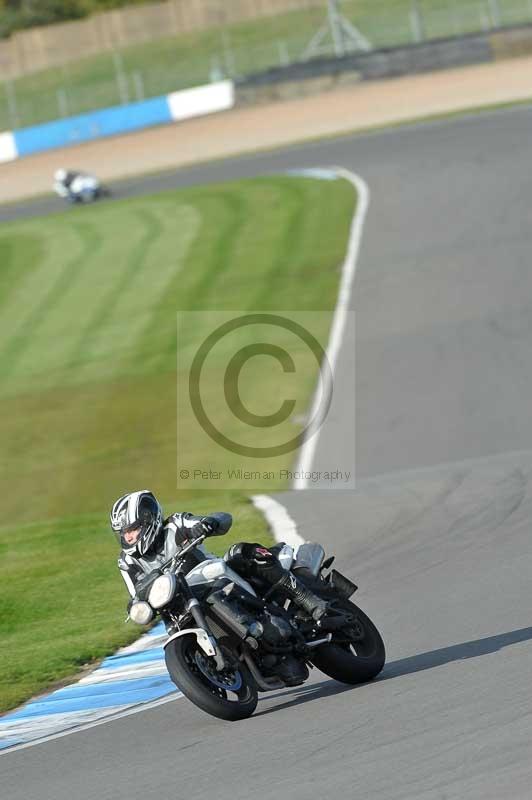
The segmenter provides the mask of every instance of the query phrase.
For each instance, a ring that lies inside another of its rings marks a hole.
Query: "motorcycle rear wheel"
[[[339,608],[352,614],[355,619],[355,625],[350,629],[358,635],[349,643],[334,641],[349,638],[350,627],[346,628],[333,635],[332,641],[328,644],[317,647],[312,655],[312,663],[321,671],[333,679],[347,684],[354,685],[372,680],[381,672],[385,662],[385,647],[381,636],[375,625],[364,612],[351,602],[346,600],[336,603]]]
[[[237,669],[222,674],[216,672],[212,659],[205,656],[193,635],[187,635],[176,639],[169,644],[165,651],[166,666],[172,680],[189,700],[208,714],[227,721],[236,721],[250,717],[255,710],[258,700],[258,694],[250,673],[245,665],[239,664]]]

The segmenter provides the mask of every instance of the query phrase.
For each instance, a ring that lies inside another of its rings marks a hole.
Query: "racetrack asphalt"
[[[209,717],[182,699],[95,728],[0,756],[2,787],[10,800],[36,798],[133,800],[158,797],[240,799],[363,797],[373,800],[530,797],[532,782],[532,700],[529,689],[532,651],[532,540],[530,529],[532,506],[532,272],[530,265],[532,206],[532,111],[521,109],[312,144],[127,182],[116,187],[121,196],[200,182],[224,180],[287,169],[338,164],[359,173],[372,193],[354,286],[356,393],[341,389],[352,384],[353,355],[349,344],[340,352],[335,383],[336,409],[346,429],[355,429],[357,491],[291,491],[277,497],[290,511],[305,538],[321,540],[338,558],[338,568],[359,583],[358,602],[378,625],[387,644],[388,662],[378,681],[355,688],[341,686],[317,672],[306,686],[265,696],[252,719],[230,725]],[[330,467],[342,445],[323,429],[312,466],[317,470]],[[53,210],[54,201],[42,200],[26,210]]]

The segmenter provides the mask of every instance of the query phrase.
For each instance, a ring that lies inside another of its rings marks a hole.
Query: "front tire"
[[[348,644],[340,640],[349,638],[350,628],[346,628],[333,635],[331,643],[316,648],[312,656],[312,663],[319,669],[331,678],[347,684],[354,685],[372,680],[381,672],[385,662],[385,647],[381,636],[375,625],[364,612],[351,602],[345,600],[336,604],[342,610],[352,614],[355,620],[355,624],[352,628],[353,640]]]
[[[167,668],[172,680],[188,699],[208,714],[227,721],[235,721],[247,718],[253,714],[258,701],[258,695],[252,678],[246,666],[240,663],[237,668],[221,674],[214,669],[212,658],[207,657],[199,646],[194,635],[186,635],[173,640],[166,648],[165,655]]]

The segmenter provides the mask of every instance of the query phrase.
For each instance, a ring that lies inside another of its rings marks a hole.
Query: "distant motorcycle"
[[[158,612],[165,623],[169,636],[164,646],[167,669],[172,680],[188,699],[204,711],[218,718],[234,721],[249,717],[256,708],[259,693],[302,684],[309,678],[309,668],[314,665],[330,677],[347,684],[357,684],[371,680],[382,670],[385,660],[384,644],[375,624],[349,599],[358,587],[331,567],[334,557],[327,558],[321,545],[307,542],[296,550],[286,544],[272,549],[284,569],[328,603],[326,612],[317,619],[283,596],[277,585],[269,586],[257,579],[241,576],[221,558],[207,557],[190,569],[189,555],[206,537],[201,535],[181,547],[180,551],[161,568],[145,577],[129,607],[129,618],[140,624],[148,624]]]
[[[87,173],[63,170],[57,170],[54,176],[53,190],[61,197],[72,203],[90,203],[102,198],[110,197],[110,190],[95,176]]]

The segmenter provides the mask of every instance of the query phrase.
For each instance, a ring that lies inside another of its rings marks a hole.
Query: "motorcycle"
[[[202,534],[183,545],[176,555],[144,579],[129,607],[129,618],[140,624],[147,624],[158,613],[165,623],[169,635],[164,645],[166,665],[171,679],[186,697],[202,710],[221,719],[235,721],[252,716],[260,693],[303,684],[309,678],[309,668],[316,667],[334,680],[353,685],[369,681],[379,674],[385,663],[385,647],[377,628],[364,612],[350,601],[358,586],[332,567],[334,556],[327,558],[320,544],[305,542],[295,551],[288,545],[271,548],[291,579],[327,601],[326,612],[317,619],[284,597],[276,585],[267,587],[261,580],[242,576],[230,567],[223,558],[209,557],[189,569],[184,568],[187,557],[207,537]]]
[[[102,198],[109,197],[111,193],[108,187],[103,184],[97,177],[89,174],[82,173],[78,173],[72,180],[70,184],[66,186],[61,182],[55,181],[53,187],[55,192],[61,197],[73,203],[90,203]]]

